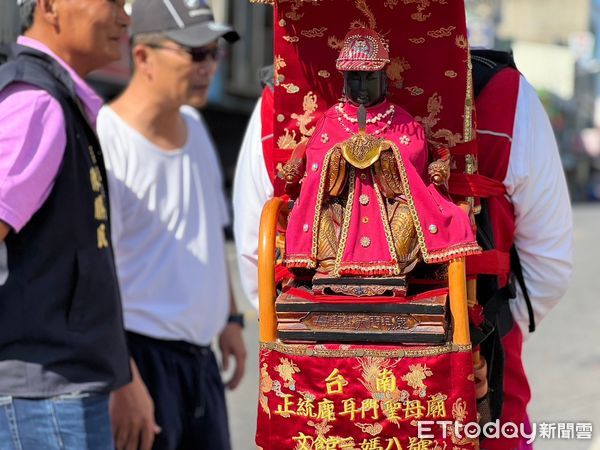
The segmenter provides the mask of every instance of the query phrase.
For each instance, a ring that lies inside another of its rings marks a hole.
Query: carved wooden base
[[[345,301],[341,296],[327,302],[328,296],[314,296],[307,298],[309,291],[291,290],[280,295],[276,303],[276,309],[278,325],[278,338],[285,342],[336,342],[371,343],[440,344],[446,342],[449,329],[449,311],[447,303],[447,295],[435,295],[417,300],[405,299],[393,301],[390,297],[373,297],[364,302],[355,300]]]
[[[387,277],[383,278],[371,277],[325,277],[317,275],[313,279],[313,292],[317,295],[345,295],[357,297],[389,296],[396,297],[405,297],[407,287],[405,277]]]

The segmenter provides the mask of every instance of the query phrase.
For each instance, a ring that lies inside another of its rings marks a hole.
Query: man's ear
[[[143,74],[147,77],[151,77],[151,69],[153,65],[153,62],[147,47],[143,45],[134,45],[131,51],[133,67],[135,72],[139,72]]]
[[[59,22],[58,18],[59,16],[59,8],[60,10],[59,0],[37,0],[37,4],[36,8],[35,15],[39,15],[46,23],[54,27],[59,27]]]

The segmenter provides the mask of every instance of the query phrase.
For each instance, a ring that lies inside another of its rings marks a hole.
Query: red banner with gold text
[[[260,386],[256,443],[260,450],[333,450],[337,449],[376,450],[458,450],[478,448],[477,440],[469,439],[463,431],[466,424],[476,422],[477,415],[474,391],[472,351],[468,348],[459,349],[450,345],[435,347],[403,347],[332,345],[287,345],[279,344],[261,344],[260,359]]]

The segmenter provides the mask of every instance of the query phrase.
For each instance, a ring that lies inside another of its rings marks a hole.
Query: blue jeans
[[[113,450],[112,432],[108,409],[108,396],[104,394],[68,394],[44,399],[31,399],[0,396],[0,450]]]

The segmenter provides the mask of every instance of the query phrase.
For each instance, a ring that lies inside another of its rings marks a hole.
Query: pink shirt
[[[16,232],[20,231],[45,201],[51,191],[64,154],[66,143],[65,119],[60,104],[46,91],[25,83],[13,83],[0,93],[0,219],[11,226]],[[76,92],[83,105],[90,124],[95,128],[97,115],[103,101],[79,75],[42,43],[24,36],[19,36],[17,43],[48,54],[67,70],[74,82]]]

